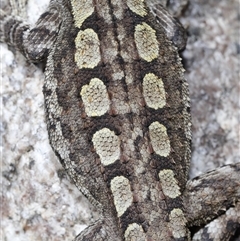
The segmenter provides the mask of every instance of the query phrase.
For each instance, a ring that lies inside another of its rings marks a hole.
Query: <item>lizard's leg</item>
[[[186,217],[190,226],[201,226],[214,219],[215,219],[196,234],[195,240],[205,240],[222,241],[229,240],[229,237],[239,228],[240,224],[240,163],[228,165],[207,173],[188,181],[183,197]]]
[[[10,0],[11,14],[14,16],[18,16],[22,18],[26,18],[26,7],[28,0]]]
[[[164,4],[164,1],[161,1],[149,0],[146,2],[150,10],[155,17],[156,19],[163,28],[169,40],[171,40],[176,47],[180,50],[184,49],[186,45],[187,40],[187,36],[186,32],[184,28],[178,20],[177,18],[176,18],[170,13],[168,11],[162,4]]]
[[[14,16],[14,13],[17,12],[16,7],[16,2],[13,0],[11,0],[12,9],[12,13],[13,14],[9,15],[1,9],[0,12],[0,21],[1,19],[0,31],[1,41],[5,42],[9,45],[12,46],[21,52],[26,58],[32,62],[40,62],[45,59],[48,54],[50,48],[55,40],[61,24],[61,18],[62,8],[60,4],[55,1],[51,1],[49,6],[46,12],[42,14],[33,28],[32,28],[24,21],[22,17],[18,16]],[[19,12],[23,12],[22,8],[25,2],[26,1],[20,1],[21,8],[17,14],[24,15]]]
[[[116,234],[119,234],[113,230],[112,231],[111,225],[109,226],[108,220],[105,218],[95,222],[95,223],[89,226],[80,233],[74,240],[75,241],[83,241],[87,240],[92,241],[120,241],[120,237]]]
[[[210,240],[215,241],[222,240],[220,241],[230,240],[230,239],[235,233],[238,228],[239,231],[240,227],[240,202],[238,202],[235,207],[231,208],[228,209],[224,215],[222,215],[211,222],[202,229],[197,232],[193,237],[193,241],[201,241]]]

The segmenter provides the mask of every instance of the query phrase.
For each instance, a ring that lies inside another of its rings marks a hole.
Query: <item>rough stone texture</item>
[[[3,43],[1,49],[2,71],[2,124],[1,128],[2,134],[2,195],[1,199],[2,217],[2,234],[3,240],[26,241],[37,240],[70,240],[97,216],[95,211],[62,172],[62,167],[53,153],[48,142],[46,127],[44,117],[42,88],[43,82],[43,74],[37,67],[26,62],[19,52],[14,56]],[[239,51],[239,31],[238,11],[239,4],[237,0],[221,1],[213,0],[207,1],[191,0],[188,8],[181,20],[188,27],[189,35],[188,45],[183,54],[186,67],[186,77],[189,81],[192,106],[193,132],[193,150],[191,178],[226,163],[233,163],[239,161]],[[38,15],[33,13],[33,8],[37,13],[43,12],[44,6],[36,7],[34,2],[30,1],[33,7],[29,11],[36,21]]]
[[[239,150],[239,107],[240,101],[239,91],[240,87],[239,82],[239,47],[239,18],[238,14],[239,4],[238,0],[224,1],[219,1],[215,0],[207,1],[201,1],[195,0],[191,1],[187,12],[185,12],[186,18],[183,18],[183,23],[188,26],[189,37],[187,47],[183,54],[185,63],[186,73],[186,77],[189,82],[193,125],[192,132],[193,133],[191,178],[221,165],[238,162],[240,153]]]

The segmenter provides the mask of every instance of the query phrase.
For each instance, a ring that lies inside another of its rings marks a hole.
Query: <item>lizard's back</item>
[[[94,239],[99,240],[101,236],[107,240],[122,240],[120,237],[130,240],[163,240],[187,239],[181,194],[185,186],[188,173],[190,150],[190,120],[187,85],[183,75],[183,70],[177,50],[169,40],[144,3],[135,4],[135,1],[89,1],[74,1],[65,8],[65,16],[54,48],[51,50],[46,69],[46,80],[44,86],[44,91],[50,142],[70,176],[82,192],[94,203],[102,208],[107,232]]]

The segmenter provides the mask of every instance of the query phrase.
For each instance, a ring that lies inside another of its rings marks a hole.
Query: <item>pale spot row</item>
[[[127,209],[129,207],[130,207],[133,201],[133,196],[132,194],[129,180],[126,177],[122,176],[115,176],[111,181],[110,188],[112,192],[114,201],[114,203],[117,213],[118,217],[121,217]]]
[[[118,136],[114,132],[107,128],[104,128],[94,133],[92,141],[97,154],[99,155],[102,164],[105,166],[112,164],[117,161],[120,157],[121,150],[120,149],[120,140]],[[152,123],[149,127],[149,132],[152,146],[155,153],[161,156],[167,157],[170,152],[170,142],[166,130],[165,126],[156,121]],[[160,178],[163,178],[163,181],[168,178],[168,179],[172,179],[172,186],[166,189],[166,195],[174,196],[170,193],[174,191],[178,194],[176,186],[175,188],[176,181],[174,181],[174,177],[170,173],[166,173],[166,175],[164,176],[161,175]],[[85,91],[85,87],[81,92],[88,92],[89,85],[87,86]],[[91,96],[86,94],[87,98]],[[167,184],[169,180],[166,180]],[[98,109],[96,108],[95,112]]]
[[[89,85],[84,85],[81,90],[80,94],[82,99],[87,116],[92,117],[101,116],[108,112],[110,108],[110,100],[108,94],[107,88],[103,82],[103,81],[97,78],[90,79]],[[156,110],[162,108],[166,105],[166,94],[164,89],[164,85],[161,78],[158,77],[152,73],[147,73],[143,79],[143,95],[145,99],[147,106]]]

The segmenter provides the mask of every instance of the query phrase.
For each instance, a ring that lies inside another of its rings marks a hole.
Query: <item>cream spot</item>
[[[90,81],[89,85],[84,85],[80,93],[81,96],[83,101],[86,113],[88,116],[92,117],[104,115],[109,109],[110,105],[110,101],[108,95],[106,87],[103,82],[99,79],[98,78],[94,78]]]
[[[93,68],[97,66],[101,59],[100,52],[100,42],[97,35],[94,31],[93,29],[87,29],[83,31],[81,30],[79,31],[75,40],[76,50],[75,57],[75,61],[80,69],[85,68]]]
[[[131,223],[133,224],[129,224],[124,234],[125,240],[126,241],[144,241],[148,240],[146,238],[146,234],[145,234],[143,229],[142,226],[136,223]]]
[[[182,210],[178,208],[174,208],[170,213],[169,217],[170,223],[169,221],[170,230],[174,230],[172,232],[173,237],[176,239],[185,237],[189,234],[185,233],[187,232],[186,225],[187,221]]]
[[[127,5],[131,11],[141,16],[142,17],[146,16],[147,15],[147,11],[144,3],[146,1],[144,0],[127,0]]]
[[[139,24],[135,27],[135,31],[134,35],[137,48],[138,52],[140,57],[148,62],[150,62],[158,57],[159,53],[159,48],[155,30],[151,28],[148,24],[144,23],[140,24]]]
[[[118,215],[118,217],[122,216],[123,214],[132,203],[133,199],[133,196],[131,190],[130,184],[128,179],[123,176],[116,176],[118,177],[114,177],[111,181],[111,190],[113,195],[115,207]]]
[[[93,1],[91,0],[71,0],[72,9],[75,23],[74,21],[75,26],[79,28],[83,25],[82,24],[94,11]]]
[[[173,171],[169,169],[166,169],[161,171],[160,170],[159,175],[160,181],[164,195],[170,197],[170,198],[174,198],[178,197],[181,193],[180,192],[180,188],[178,184],[178,181],[175,179]]]
[[[105,166],[109,165],[113,163],[118,159],[119,159],[120,153],[120,142],[118,136],[112,131],[107,128],[103,128],[95,133],[93,136],[92,141],[95,149],[100,158],[102,164]]]
[[[149,131],[151,142],[153,149],[158,155],[166,157],[169,155],[171,149],[170,146],[170,142],[167,133],[166,127],[158,122],[156,121],[157,122],[153,122],[149,127]]]
[[[152,73],[149,73],[148,75],[147,73],[143,79],[143,93],[146,103],[149,107],[154,109],[156,110],[165,106],[166,104],[166,96],[164,86],[162,79],[157,77],[157,76]]]

